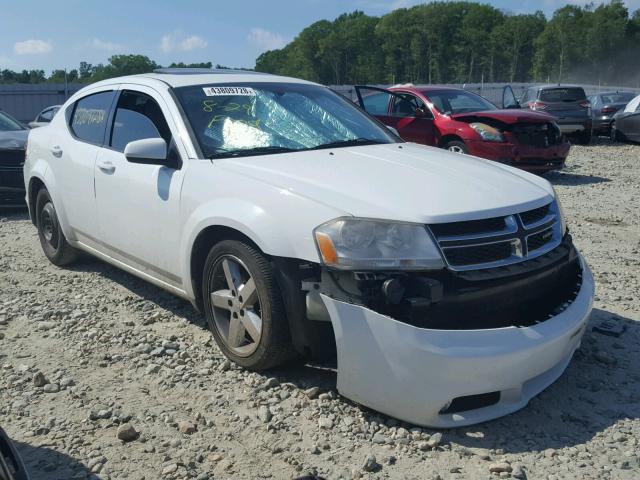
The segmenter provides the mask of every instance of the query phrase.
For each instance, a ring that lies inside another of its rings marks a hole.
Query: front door
[[[377,87],[355,86],[359,105],[365,110],[383,123],[396,129],[402,138],[406,141],[430,145],[436,145],[433,115],[425,104],[419,98],[412,94],[403,92],[394,92]]]
[[[102,247],[110,256],[177,288],[182,285],[178,251],[181,227],[180,218],[180,195],[186,164],[179,170],[160,165],[130,163],[123,153],[128,142],[149,138],[163,138],[167,143],[171,155],[180,155],[174,136],[176,128],[165,102],[156,91],[147,87],[122,85],[106,144],[97,155],[95,173],[96,201]]]

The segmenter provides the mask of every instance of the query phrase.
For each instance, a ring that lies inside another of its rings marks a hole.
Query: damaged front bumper
[[[562,312],[540,323],[531,326],[465,330],[450,330],[419,328],[361,306],[337,300],[322,293],[321,298],[327,308],[335,335],[338,364],[337,390],[347,398],[378,411],[414,424],[435,427],[452,427],[468,425],[493,419],[521,409],[535,396],[551,384],[562,374],[580,343],[591,310],[594,293],[594,281],[586,262],[580,257],[582,280],[577,296]]]

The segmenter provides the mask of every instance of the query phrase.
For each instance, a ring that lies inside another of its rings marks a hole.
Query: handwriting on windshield
[[[203,100],[202,105],[203,111],[209,113],[217,113],[210,120],[208,124],[208,128],[212,128],[217,123],[222,122],[228,118],[232,120],[237,121],[256,128],[259,128],[261,121],[260,119],[254,119],[251,113],[253,108],[251,104],[244,104],[233,102],[223,104],[210,100]],[[237,118],[239,117],[246,116],[252,118]]]

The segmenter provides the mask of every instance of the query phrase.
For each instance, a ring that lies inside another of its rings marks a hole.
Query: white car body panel
[[[344,396],[373,409],[414,424],[442,428],[454,428],[493,419],[519,410],[561,375],[578,347],[591,311],[594,293],[594,280],[586,262],[582,261],[583,269],[582,287],[575,301],[565,310],[553,318],[534,326],[476,330],[433,330],[414,327],[360,306],[346,303],[321,295],[329,311],[336,338],[338,357],[338,391]],[[439,414],[440,410],[457,397],[481,394],[500,391],[500,401],[494,405],[458,413]]]
[[[549,204],[555,195],[550,184],[540,177],[493,162],[410,143],[350,147],[214,160],[198,158],[199,147],[194,142],[169,87],[236,82],[309,82],[270,75],[238,74],[174,75],[149,74],[99,82],[74,94],[49,125],[30,132],[25,170],[26,186],[36,178],[45,184],[54,202],[62,229],[70,244],[195,303],[197,295],[192,286],[191,253],[198,236],[209,227],[229,227],[248,237],[267,255],[320,263],[320,258],[312,233],[316,227],[337,217],[353,216],[424,224],[473,220],[508,215]],[[580,340],[593,298],[593,279],[584,261],[582,289],[572,305],[554,318],[533,327],[459,331],[418,329],[363,307],[322,296],[335,331],[338,354],[338,389],[344,396],[388,414],[418,424],[434,426],[467,425],[516,411],[563,372]],[[68,129],[65,109],[83,96],[109,89],[130,89],[153,96],[163,112],[183,162],[180,169],[128,162],[122,152],[76,140]],[[454,397],[495,390],[504,392],[498,405],[446,417],[437,412]],[[59,159],[53,155],[54,146],[63,152]]]

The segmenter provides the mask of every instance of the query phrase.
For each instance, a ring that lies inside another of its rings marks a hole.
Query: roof
[[[543,84],[539,85],[535,85],[527,88],[543,89],[552,88],[582,88],[584,87],[580,85],[570,84]]]
[[[151,73],[149,73],[113,78],[92,84],[91,87],[122,83],[133,83],[151,85],[162,83],[175,88],[196,85],[220,85],[243,82],[250,83],[266,83],[273,82],[294,83],[315,85],[314,83],[299,79],[252,71],[219,69],[159,69]]]

